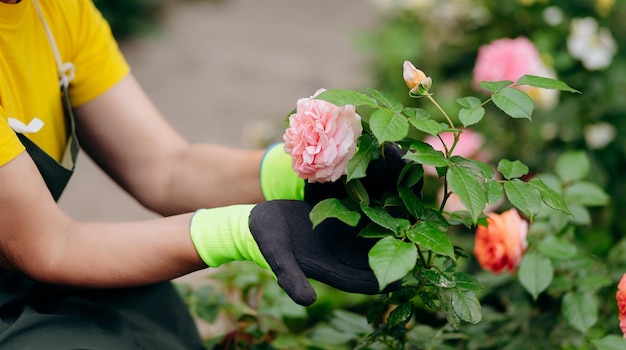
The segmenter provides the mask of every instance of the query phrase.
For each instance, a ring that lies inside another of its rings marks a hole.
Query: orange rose
[[[521,259],[523,254],[527,247],[527,242],[526,238],[528,229],[528,223],[519,216],[518,212],[513,208],[501,214],[491,213],[487,217],[488,226],[479,225],[476,232],[475,239],[474,253],[479,263],[483,269],[491,271],[498,274],[505,270],[514,273]]]
[[[619,313],[620,327],[624,335],[624,338],[626,338],[626,274],[624,274],[621,279],[618,285],[618,289],[616,295],[617,302]]]

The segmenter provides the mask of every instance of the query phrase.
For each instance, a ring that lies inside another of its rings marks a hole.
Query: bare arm
[[[264,150],[243,150],[209,144],[190,145],[165,120],[135,80],[133,76],[129,75],[108,91],[94,100],[76,109],[77,129],[81,145],[98,164],[124,188],[148,208],[164,215],[169,215],[191,211],[203,207],[214,207],[240,203],[257,203],[263,200],[259,180],[259,167]],[[207,125],[207,129],[219,125]]]
[[[25,152],[0,168],[0,195],[0,266],[22,271],[37,280],[50,283],[88,287],[118,287],[138,285],[168,280],[199,269],[206,267],[198,255],[189,236],[190,213],[151,221],[128,223],[80,223],[73,220],[61,211],[50,195],[31,158]]]

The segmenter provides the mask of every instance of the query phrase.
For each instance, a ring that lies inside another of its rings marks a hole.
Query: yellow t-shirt
[[[60,161],[67,142],[66,128],[62,108],[56,63],[50,43],[32,0],[23,0],[17,4],[0,3],[0,167],[22,152],[24,148],[9,124],[7,118],[14,118],[27,125],[36,116],[45,124],[38,132],[25,135],[56,160]],[[75,77],[70,85],[69,94],[72,107],[80,106],[105,92],[129,73],[129,68],[112,36],[109,26],[90,0],[38,0],[39,5],[55,40],[63,62],[72,62],[75,66]]]

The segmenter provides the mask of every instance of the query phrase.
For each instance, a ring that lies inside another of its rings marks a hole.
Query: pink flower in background
[[[311,98],[302,98],[297,101],[296,112],[289,117],[289,126],[283,135],[284,149],[292,158],[292,165],[298,176],[311,182],[324,182],[335,181],[347,173],[347,161],[356,153],[356,141],[362,131],[361,119],[353,105],[337,106],[327,101],[315,99],[325,89],[320,89]]]
[[[483,81],[496,81],[509,80],[515,82],[523,75],[533,75],[551,78],[555,78],[555,73],[543,63],[539,52],[533,43],[525,37],[519,37],[515,39],[504,38],[492,41],[491,44],[480,46],[473,72],[473,84],[476,89],[480,89],[479,83]],[[518,88],[528,93],[539,106],[546,109],[551,109],[556,105],[558,96],[558,91],[538,88],[529,86],[519,86]]]
[[[507,269],[510,273],[514,273],[527,247],[527,242],[526,238],[528,229],[528,222],[521,218],[515,209],[511,209],[501,214],[491,213],[487,217],[488,226],[479,225],[476,232],[475,238],[474,253],[480,265],[483,269],[491,271],[495,273],[500,273]]]
[[[459,137],[459,140],[454,149],[451,155],[457,155],[465,158],[477,160],[484,162],[489,162],[491,156],[488,151],[483,149],[484,139],[482,135],[470,129],[465,128]],[[437,150],[445,152],[444,146],[439,138],[431,135],[428,135],[423,141],[427,143]],[[454,139],[454,132],[444,132],[439,134],[448,149],[453,145]],[[426,174],[437,177],[436,169],[428,165],[423,167]]]
[[[620,327],[622,331],[625,339],[626,337],[626,274],[624,274],[618,284],[616,296],[619,313]]]

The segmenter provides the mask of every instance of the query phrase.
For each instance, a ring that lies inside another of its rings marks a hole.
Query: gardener
[[[267,150],[239,150],[208,144],[190,145],[168,125],[136,81],[110,33],[109,26],[89,0],[0,0],[0,348],[21,349],[92,349],[190,349],[203,347],[191,318],[169,280],[206,267],[216,267],[232,260],[250,260],[271,270],[284,290],[298,303],[309,306],[316,298],[307,276],[346,291],[372,294],[378,292],[376,279],[367,265],[366,251],[353,248],[355,233],[340,223],[322,224],[313,233],[308,216],[312,204],[302,201],[306,186],[290,167],[290,160],[278,146]],[[79,143],[101,168],[143,205],[165,217],[149,221],[113,223],[78,222],[67,216],[56,203],[74,168]],[[316,197],[315,187],[306,185],[308,196]]]

